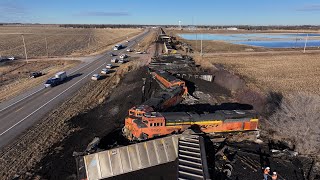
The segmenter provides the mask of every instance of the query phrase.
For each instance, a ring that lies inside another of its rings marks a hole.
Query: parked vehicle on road
[[[125,50],[128,52],[129,52],[133,51],[130,49]]]
[[[109,69],[107,69],[105,68],[101,70],[101,74],[108,74],[109,73]]]
[[[123,48],[124,47],[120,44],[118,44],[114,46],[114,50],[119,50]]]
[[[36,78],[41,76],[44,74],[41,72],[31,72],[29,76],[32,78]]]
[[[123,54],[119,57],[122,59],[129,57],[125,54]]]
[[[111,53],[110,55],[111,57],[116,56],[116,54]]]
[[[45,83],[45,87],[53,87],[62,83],[67,79],[67,75],[65,71],[61,71],[61,72],[56,73],[54,77],[49,78]]]
[[[98,74],[93,74],[91,78],[93,80],[97,80],[101,79],[101,76]]]
[[[112,58],[111,61],[113,63],[118,63],[118,59],[116,58]]]
[[[111,64],[107,64],[106,67],[108,69],[112,69],[113,65]]]

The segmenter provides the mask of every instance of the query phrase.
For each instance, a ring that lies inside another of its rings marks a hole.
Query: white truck
[[[57,85],[61,84],[67,79],[67,75],[65,71],[61,71],[61,72],[56,73],[54,77],[49,78],[45,83],[45,87],[53,87]]]

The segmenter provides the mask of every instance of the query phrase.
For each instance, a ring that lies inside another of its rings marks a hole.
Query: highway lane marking
[[[35,92],[32,93],[13,103],[7,106],[0,110],[0,112],[1,112],[16,104],[29,97],[46,88],[43,87],[41,88]],[[107,53],[106,51],[106,54],[101,57],[94,60],[93,61],[86,64],[85,65],[78,68],[70,73],[68,74],[72,74],[81,69],[86,67],[86,66],[90,65],[95,62],[105,57]],[[141,40],[141,36],[143,36],[147,33],[142,34],[142,35],[137,37],[137,38],[139,42]],[[130,47],[134,45],[136,43],[132,43],[132,44],[127,47],[131,46]],[[121,51],[118,53],[123,53],[125,49]],[[115,52],[113,51],[111,50],[111,52]]]
[[[14,111],[17,112],[24,108],[25,107],[22,107],[16,110]]]
[[[16,123],[12,126],[0,134],[0,136],[1,136],[12,129],[13,128],[19,124],[32,115],[45,106],[58,97],[64,93],[77,84],[84,79],[90,75],[95,71],[105,65],[105,63],[104,63],[97,68],[92,71],[85,76],[83,77],[72,85],[60,93],[50,100],[44,104],[28,115],[21,120]]]
[[[44,89],[44,87],[43,87],[38,90],[30,94],[25,97],[24,97],[21,99],[11,104],[0,110],[0,112],[1,112],[6,109],[16,104],[29,97]]]
[[[48,91],[43,94],[44,95],[45,95],[49,93],[50,92],[52,91]]]

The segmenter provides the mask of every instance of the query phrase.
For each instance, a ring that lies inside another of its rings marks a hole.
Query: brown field
[[[213,64],[222,64],[225,68],[242,77],[250,87],[257,87],[265,92],[274,91],[285,93],[296,91],[309,92],[317,94],[320,94],[320,60],[319,53],[316,52],[303,54],[301,53],[288,53],[287,52],[274,54],[270,53],[257,54],[253,53],[248,54],[214,55],[206,57],[203,57],[202,62],[209,62]]]
[[[48,26],[34,27],[0,27],[0,55],[3,56],[25,57],[21,33],[24,35],[28,57],[47,57],[46,42],[47,39],[48,55],[51,56],[82,55],[88,55],[94,53],[101,52],[110,48],[116,43],[138,34],[143,30],[139,29],[104,29],[82,28],[64,28]]]
[[[55,61],[51,60],[49,61],[29,61],[29,63],[24,62],[20,61],[16,61],[1,63],[0,68],[0,102],[1,102],[11,97],[13,97],[28,89],[29,89],[43,82],[50,77],[55,73],[61,70],[65,70],[77,65],[81,61],[70,61],[72,60],[64,61]],[[37,78],[30,78],[29,75],[33,71],[41,71],[46,74],[42,76]]]

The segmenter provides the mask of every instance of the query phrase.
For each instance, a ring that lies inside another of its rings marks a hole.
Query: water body
[[[269,48],[289,48],[304,47],[305,43],[306,36],[313,37],[320,37],[320,34],[299,34],[295,33],[279,34],[256,33],[255,33],[248,34],[179,34],[179,36],[185,39],[190,40],[201,40],[199,39],[208,40],[215,40],[224,41],[235,44],[238,44],[254,46],[259,46]],[[320,39],[319,40],[307,40],[307,47],[320,47]]]

